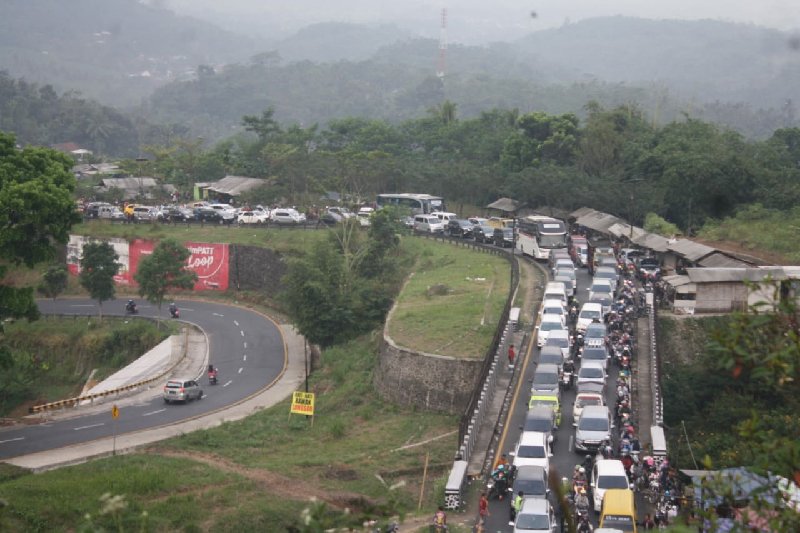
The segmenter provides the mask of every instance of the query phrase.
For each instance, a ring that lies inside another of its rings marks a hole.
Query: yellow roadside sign
[[[119,410],[116,404],[115,403],[112,407],[112,411],[111,411],[113,420],[114,419],[117,419],[119,416]]]
[[[292,402],[290,412],[289,414],[314,415],[314,393],[298,392],[293,392]]]

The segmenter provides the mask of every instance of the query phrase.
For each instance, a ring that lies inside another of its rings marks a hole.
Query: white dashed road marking
[[[240,367],[238,371],[238,373],[242,373],[243,369],[243,368]]]
[[[162,409],[146,413],[145,413],[141,416],[148,416],[162,412],[163,412],[167,409],[164,408]]]
[[[14,438],[1,441],[0,440],[0,444],[17,441],[23,440],[26,438],[24,437],[17,437],[19,438]]]
[[[245,335],[243,330],[240,331],[242,337],[244,337],[244,335]]]
[[[247,359],[247,355],[245,355],[247,354],[243,355],[243,360],[246,361]]]
[[[232,383],[232,380],[230,380],[226,382],[223,386],[223,388],[226,387]]]
[[[76,431],[80,430],[87,429],[95,427],[103,426],[105,424],[103,423],[100,423],[96,424],[84,426],[74,428],[72,429]]]
[[[238,327],[239,325],[238,321],[234,320],[234,324]]]

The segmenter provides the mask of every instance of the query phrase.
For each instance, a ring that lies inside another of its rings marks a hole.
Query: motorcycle
[[[561,375],[561,383],[562,388],[567,389],[571,388],[573,381],[574,375],[574,371],[567,368],[563,368]]]
[[[217,385],[218,379],[218,372],[216,368],[208,370],[208,377],[209,385]]]
[[[131,315],[138,314],[138,308],[136,304],[132,301],[129,301],[126,305],[125,309],[126,313],[127,314]]]
[[[180,313],[178,308],[176,307],[170,307],[170,309],[169,309],[171,317],[175,319],[179,319],[180,317]]]

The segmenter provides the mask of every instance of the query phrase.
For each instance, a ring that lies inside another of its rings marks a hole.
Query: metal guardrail
[[[653,402],[653,424],[658,426],[663,427],[663,398],[661,389],[660,368],[660,358],[658,357],[657,342],[657,332],[656,328],[657,322],[657,305],[648,305],[649,311],[648,315],[650,334],[651,334],[650,343],[651,371],[651,386]]]
[[[93,401],[94,399],[116,394],[137,388],[151,383],[164,377],[175,369],[179,363],[181,363],[188,353],[188,327],[183,327],[184,338],[182,354],[171,366],[154,377],[131,384],[98,393],[90,394],[47,403],[29,407],[29,413],[33,414],[59,408],[75,406],[84,401]]]

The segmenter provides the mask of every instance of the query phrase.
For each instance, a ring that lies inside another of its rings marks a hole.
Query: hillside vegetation
[[[156,328],[155,324],[147,320],[125,320],[106,317],[101,324],[96,318],[79,317],[58,319],[53,317],[33,322],[19,321],[6,325],[2,341],[12,354],[13,364],[4,370],[3,379],[0,383],[0,415],[17,414],[18,407],[36,403],[42,403],[78,396],[93,370],[97,370],[92,379],[100,381],[145,353],[167,337],[170,332]]]

